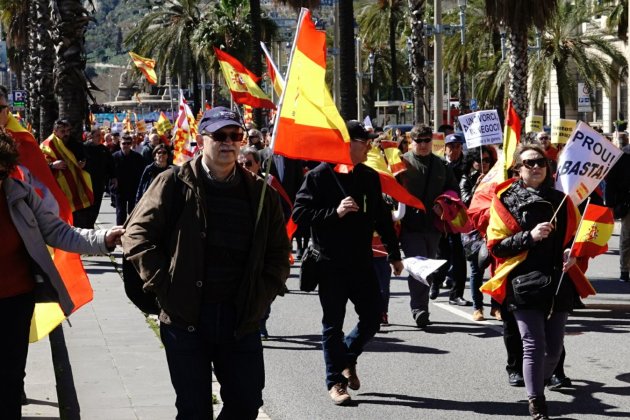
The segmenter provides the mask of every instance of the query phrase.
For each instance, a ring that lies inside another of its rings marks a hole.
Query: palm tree
[[[393,101],[399,97],[398,90],[398,70],[397,55],[399,35],[403,32],[405,23],[405,10],[406,4],[401,0],[379,0],[375,3],[366,5],[360,11],[357,18],[360,28],[360,33],[365,45],[382,46],[380,45],[387,44],[389,48],[389,54],[391,74],[391,95],[390,97]]]
[[[425,7],[425,0],[408,0],[409,15],[411,31],[408,44],[409,50],[409,69],[414,101],[414,121],[417,123],[424,120],[424,115],[423,111],[426,106],[424,95],[426,84],[425,63],[426,59],[424,55],[423,20]]]
[[[51,23],[50,2],[46,0],[38,0],[31,3],[30,40],[30,55],[29,59],[30,75],[29,79],[30,110],[30,117],[35,136],[42,140],[52,132],[54,122],[59,113],[57,101],[54,92],[54,84],[53,75],[55,59],[55,53],[51,33]]]
[[[548,87],[549,76],[552,70],[556,72],[558,91],[558,102],[560,110],[560,118],[565,118],[567,102],[571,102],[575,106],[576,99],[577,81],[583,81],[590,87],[601,86],[609,93],[611,82],[619,82],[621,70],[627,71],[627,61],[623,53],[616,48],[609,40],[609,33],[595,27],[585,33],[581,31],[582,25],[591,23],[593,14],[584,0],[579,0],[574,2],[561,1],[556,12],[548,23],[542,35],[542,49],[539,57],[534,53],[532,57],[532,99],[537,106],[542,106]]]
[[[628,40],[628,15],[630,7],[627,0],[606,0],[606,3],[615,3],[608,15],[607,27],[610,29],[616,28],[618,37],[626,43]]]
[[[18,81],[18,85],[21,85],[22,75],[25,62],[27,59],[28,35],[29,27],[28,23],[29,11],[29,2],[17,0],[0,0],[0,14],[6,33],[8,61],[12,72],[17,75]]]
[[[508,28],[510,57],[509,62],[509,96],[512,100],[516,113],[524,120],[527,115],[528,109],[527,84],[528,72],[528,29],[533,26],[542,30],[557,8],[557,0],[534,0],[525,2],[520,0],[485,0],[487,16],[495,26],[504,25]]]
[[[86,62],[84,44],[84,34],[91,19],[90,14],[84,7],[82,0],[51,0],[50,5],[51,9],[52,25],[51,37],[56,50],[56,59],[54,67],[54,89],[59,105],[59,117],[67,119],[72,124],[72,132],[75,137],[79,138],[82,133],[84,121],[88,120],[88,107],[87,96],[94,100],[90,92],[89,82],[85,75]]]

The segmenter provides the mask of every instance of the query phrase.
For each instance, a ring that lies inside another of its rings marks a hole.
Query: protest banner
[[[467,146],[469,149],[491,144],[499,144],[503,142],[503,135],[500,121],[497,110],[487,110],[467,114],[459,117],[458,118],[465,136]]]
[[[111,132],[114,133],[121,133],[124,131],[124,127],[122,122],[114,122],[111,127]]]
[[[443,157],[444,157],[445,153],[445,137],[444,133],[436,132],[435,131],[432,135],[432,152],[438,156]]]
[[[414,257],[406,258],[402,261],[405,268],[413,278],[428,286],[430,286],[426,278],[440,267],[446,263],[446,260],[429,259],[424,257],[416,256]]]
[[[572,133],[575,128],[576,124],[575,120],[559,119],[552,122],[551,133],[551,144],[566,144],[571,136]]]
[[[580,205],[599,184],[622,155],[622,151],[590,127],[585,122],[580,122],[559,157],[555,188],[570,196],[575,205]]]
[[[526,117],[525,130],[525,132],[533,132],[537,133],[543,131],[543,117],[541,116],[533,115],[535,116],[530,116]]]

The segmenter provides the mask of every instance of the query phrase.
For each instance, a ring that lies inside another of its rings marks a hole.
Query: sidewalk
[[[83,257],[84,266],[94,289],[94,299],[70,317],[69,321],[62,324],[81,418],[91,420],[171,420],[175,418],[175,394],[171,384],[164,351],[160,341],[142,313],[126,298],[121,278],[108,256]],[[30,403],[23,407],[23,418],[59,419],[60,413],[49,338],[30,345],[25,385],[25,390]],[[105,199],[98,223],[104,228],[112,226],[115,219],[114,210]],[[119,247],[113,255],[120,264],[121,251]],[[213,392],[219,398],[219,387],[215,380]],[[215,417],[220,410],[220,404],[215,406]],[[63,392],[72,394],[72,389],[64,389]],[[269,419],[261,412],[260,419]]]

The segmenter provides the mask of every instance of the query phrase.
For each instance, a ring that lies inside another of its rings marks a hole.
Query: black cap
[[[242,125],[238,116],[237,113],[225,107],[216,107],[209,110],[205,111],[199,124],[198,131],[200,134],[207,133],[213,133],[227,126],[236,126],[241,127]]]
[[[445,144],[456,143],[465,143],[465,138],[463,134],[461,133],[453,133],[448,135],[447,135],[445,139]]]
[[[365,141],[373,139],[378,137],[378,134],[368,132],[363,124],[357,120],[350,120],[346,122],[347,129],[349,133],[351,139],[359,140],[360,141]]]

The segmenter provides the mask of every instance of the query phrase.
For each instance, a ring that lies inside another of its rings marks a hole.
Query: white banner
[[[447,262],[446,260],[437,260],[429,259],[424,257],[416,256],[417,257],[404,258],[403,263],[405,268],[413,278],[428,286],[430,286],[426,278]]]
[[[616,162],[621,156],[623,152],[604,137],[583,122],[580,121],[559,157],[558,162],[556,189],[568,194],[575,204],[579,205],[596,188]]]
[[[491,144],[499,144],[503,142],[503,135],[498,112],[495,110],[488,110],[484,111],[480,111],[460,116],[458,118],[465,136],[466,142],[468,149]]]

